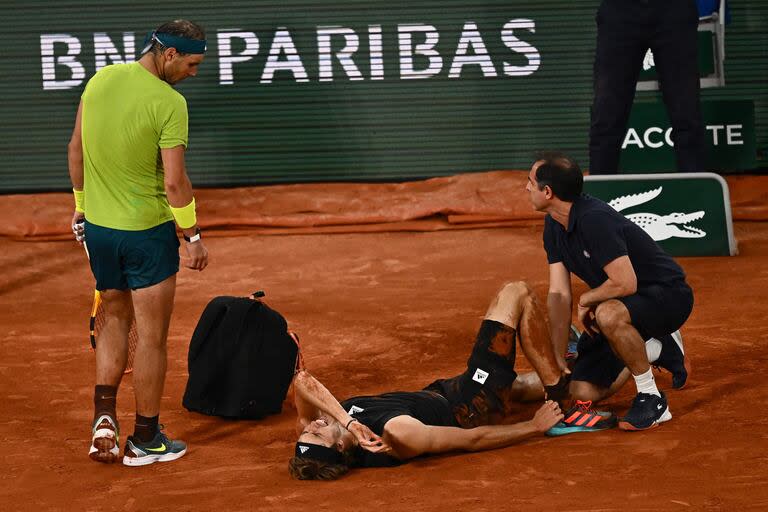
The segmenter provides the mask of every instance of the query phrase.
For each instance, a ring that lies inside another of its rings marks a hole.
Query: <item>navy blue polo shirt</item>
[[[563,262],[567,270],[580,278],[591,288],[597,288],[608,279],[603,267],[620,256],[628,255],[637,277],[638,289],[651,285],[677,286],[685,282],[684,271],[645,231],[604,202],[588,195],[582,195],[573,203],[569,216],[567,230],[550,216],[546,216],[543,240],[549,264]]]

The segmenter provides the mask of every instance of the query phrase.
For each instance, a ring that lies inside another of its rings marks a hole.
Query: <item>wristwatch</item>
[[[186,242],[191,243],[197,242],[202,239],[201,238],[201,231],[199,227],[196,227],[195,232],[195,234],[190,237],[188,237],[182,233],[183,237]]]

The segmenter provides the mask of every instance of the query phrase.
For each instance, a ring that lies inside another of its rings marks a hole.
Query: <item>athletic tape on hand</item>
[[[72,230],[76,240],[79,242],[85,241],[84,223],[77,223],[72,225]]]

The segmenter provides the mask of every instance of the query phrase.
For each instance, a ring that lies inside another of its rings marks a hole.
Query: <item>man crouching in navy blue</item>
[[[687,378],[687,369],[679,329],[690,315],[693,305],[693,294],[682,269],[647,233],[601,200],[582,194],[583,176],[579,167],[572,159],[561,153],[541,153],[530,170],[526,190],[535,209],[546,213],[543,239],[549,265],[549,289],[547,301],[551,340],[560,368],[566,369],[565,353],[570,327],[572,307],[571,272],[582,280],[591,288],[578,298],[578,318],[586,330],[579,340],[578,354],[572,374],[571,397],[584,401],[597,401],[614,394],[632,374],[638,392],[630,409],[618,424],[623,430],[643,430],[652,428],[672,418],[665,394],[658,389],[650,367],[651,363],[673,372],[673,387],[681,388]],[[570,418],[566,412],[564,422]]]

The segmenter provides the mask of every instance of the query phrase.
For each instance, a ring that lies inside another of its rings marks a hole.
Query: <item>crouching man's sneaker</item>
[[[616,417],[612,413],[604,411],[597,411],[592,408],[592,401],[581,401],[577,400],[574,406],[564,413],[564,419],[549,429],[545,434],[554,437],[579,432],[591,432],[605,430],[615,427],[617,423]]]
[[[92,443],[89,452],[89,457],[94,461],[106,463],[113,463],[117,461],[119,457],[119,430],[117,422],[110,416],[105,414],[98,417],[94,422],[92,429]]]
[[[619,420],[619,428],[630,431],[636,431],[654,428],[660,423],[670,420],[672,416],[669,410],[666,398],[663,392],[660,392],[661,397],[654,394],[642,393],[637,394],[630,409],[624,417]]]
[[[680,331],[678,330],[669,335],[663,336],[659,338],[661,345],[661,351],[658,359],[651,364],[658,368],[664,368],[672,374],[672,387],[675,389],[682,389],[686,384],[690,371],[690,364],[689,359],[685,357],[684,348]]]
[[[125,452],[123,459],[123,464],[129,466],[142,466],[152,464],[156,462],[166,462],[175,460],[183,456],[186,452],[187,448],[185,442],[170,439],[159,429],[153,440],[147,443],[143,443],[133,436],[129,436],[126,443]]]

